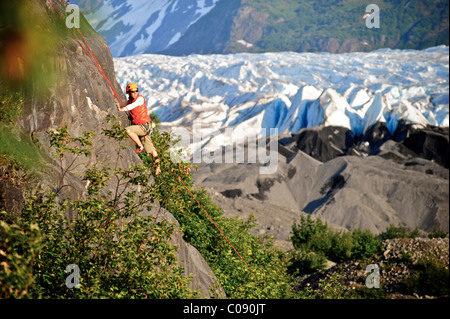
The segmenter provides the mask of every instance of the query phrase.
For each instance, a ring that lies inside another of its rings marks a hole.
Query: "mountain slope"
[[[124,56],[145,53],[160,53],[174,55],[252,52],[276,52],[283,51],[306,52],[327,52],[336,53],[362,51],[370,51],[380,48],[411,49],[421,49],[449,43],[449,2],[444,0],[409,1],[379,0],[370,3],[377,5],[379,16],[379,27],[368,28],[366,24],[372,11],[366,8],[368,3],[356,0],[314,1],[314,4],[306,0],[185,0],[154,0],[150,1],[134,0],[121,1],[105,0],[98,1],[88,0],[74,0],[70,3],[78,4],[96,30],[105,37],[111,48],[114,56]]]
[[[119,1],[107,0],[101,1],[80,0],[70,2],[79,5],[88,20],[97,32],[103,35],[110,46],[113,56],[124,56],[150,52],[160,52],[178,40],[185,31],[201,17],[209,12],[214,6],[218,0],[185,0],[181,1],[175,0],[135,0]]]
[[[230,163],[201,163],[194,177],[197,183],[223,195],[221,202],[228,215],[241,215],[253,213],[260,224],[258,230],[272,235],[278,240],[285,241],[289,239],[290,225],[303,213],[312,214],[332,224],[348,229],[368,229],[374,233],[383,232],[390,225],[405,225],[412,229],[416,227],[426,233],[436,228],[448,232],[449,214],[448,199],[449,171],[433,162],[414,157],[399,159],[373,155],[364,157],[350,156],[341,156],[323,163],[300,151],[288,158],[280,153],[278,157],[277,170],[274,174],[266,175],[258,174],[259,163]],[[258,207],[255,202],[272,206],[272,212]]]
[[[218,52],[214,37],[217,30],[211,22],[218,13],[212,11],[197,21],[180,40],[162,52],[170,54],[212,53],[263,52],[293,51],[298,52],[327,52],[336,53],[362,51],[371,51],[379,48],[420,49],[448,43],[448,28],[449,6],[447,1],[395,1],[385,0],[376,2],[379,8],[380,28],[367,28],[365,18],[367,2],[357,1],[314,1],[313,5],[308,1],[279,0],[275,1],[259,0],[242,0],[238,9],[233,8],[232,17],[227,19],[230,24],[226,27],[230,32],[226,41],[222,41],[223,49]],[[225,29],[220,25],[220,30]]]

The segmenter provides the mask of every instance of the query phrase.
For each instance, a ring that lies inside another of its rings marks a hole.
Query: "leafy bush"
[[[84,198],[60,200],[59,193],[65,184],[39,190],[28,198],[23,212],[14,218],[9,214],[3,214],[1,224],[1,261],[0,280],[2,284],[3,297],[83,298],[192,298],[196,293],[189,289],[190,278],[184,277],[182,268],[177,266],[176,247],[169,242],[176,226],[165,221],[156,222],[155,217],[142,215],[153,199],[153,187],[147,183],[151,176],[145,166],[137,165],[123,169],[96,166],[86,168],[83,179],[87,184]],[[56,149],[56,155],[62,162],[67,153],[88,156],[91,134],[87,133],[81,138],[71,138],[65,127],[51,133],[51,143]],[[69,264],[76,264],[80,270],[80,289],[70,289],[64,284],[67,277],[66,268]],[[115,182],[115,192],[104,192],[107,180]],[[63,174],[68,172],[64,169]]]
[[[332,237],[333,239],[333,244],[328,254],[329,259],[335,262],[340,262],[351,259],[358,258],[360,257],[354,255],[354,251],[355,245],[354,241],[353,234],[349,232],[335,232]]]
[[[446,232],[439,228],[439,229],[435,227],[428,235],[428,238],[432,239],[433,238],[447,238],[448,236],[448,232]]]
[[[211,267],[229,298],[286,298],[292,295],[290,291],[292,279],[287,273],[288,258],[273,245],[273,239],[254,236],[249,231],[255,224],[254,218],[244,221],[239,218],[225,218],[221,209],[209,197],[204,189],[194,189],[190,174],[186,174],[189,165],[184,163],[174,163],[169,160],[170,136],[156,132],[152,136],[160,154],[162,172],[153,183],[149,182],[154,171],[151,156],[141,155],[144,165],[134,165],[127,169],[113,168],[99,164],[87,167],[82,178],[86,183],[86,191],[82,198],[63,200],[60,196],[69,167],[76,167],[77,158],[90,155],[92,133],[87,132],[81,137],[71,138],[66,126],[50,133],[51,144],[56,150],[55,154],[61,165],[61,179],[59,184],[47,189],[35,190],[28,199],[22,214],[13,217],[10,213],[2,216],[3,222],[13,226],[2,232],[1,243],[17,242],[16,246],[1,247],[7,256],[0,260],[2,264],[12,269],[10,251],[21,251],[28,257],[20,258],[23,270],[14,272],[14,276],[0,271],[0,279],[5,290],[5,296],[56,298],[191,298],[197,293],[188,289],[191,278],[184,278],[182,268],[177,266],[176,247],[169,243],[176,226],[165,221],[157,222],[154,217],[142,215],[145,208],[152,208],[156,200],[176,217],[180,224],[184,239],[196,247]],[[26,241],[4,240],[18,237],[12,230],[20,229],[25,232],[23,236],[33,236],[28,230],[35,224],[42,239],[34,249],[22,247]],[[69,274],[65,271],[68,264],[77,264],[80,270],[80,288],[69,289],[64,283]],[[109,116],[110,127],[102,132],[108,137],[121,141],[127,138],[126,134],[114,118]],[[180,181],[185,184],[228,239],[226,240]],[[231,242],[242,257],[243,261],[228,243]],[[116,153],[119,158],[124,147],[120,147]]]
[[[347,291],[345,284],[342,283],[342,276],[338,274],[334,274],[330,276],[332,277],[320,279],[319,282],[318,289],[314,290],[309,287],[303,291],[299,293],[299,298],[318,299],[346,299],[354,297],[351,291]]]
[[[380,251],[382,245],[380,240],[368,230],[363,231],[356,229],[351,232],[347,232],[335,231],[317,217],[314,221],[309,214],[306,218],[302,216],[299,224],[293,223],[292,228],[293,233],[291,240],[295,249],[301,253],[295,252],[292,256],[292,262],[291,271],[296,268],[296,272],[308,272],[323,269],[326,258],[335,262],[340,262],[352,259],[364,259],[371,256]]]
[[[0,299],[11,298],[28,298],[34,296],[29,292],[35,280],[33,273],[33,267],[42,249],[42,235],[36,224],[29,224],[23,227],[16,224],[6,222],[11,216],[4,211],[0,211],[0,216]]]
[[[352,257],[358,259],[365,259],[372,256],[377,253],[381,251],[382,246],[382,242],[377,238],[379,237],[373,234],[368,230],[364,230],[356,229],[352,233],[352,240],[353,244],[352,251]]]
[[[16,124],[16,121],[22,112],[24,100],[22,94],[16,91],[11,91],[7,86],[0,82],[0,122],[8,124]]]
[[[303,250],[297,250],[293,252],[292,257],[291,263],[288,268],[290,272],[294,275],[300,275],[305,274],[312,273],[316,271],[325,269],[326,261],[326,257],[321,253],[317,253],[313,251],[307,252]]]
[[[385,231],[380,234],[380,238],[384,240],[386,239],[405,238],[415,238],[419,236],[419,231],[417,227],[413,230],[412,230],[408,227],[399,225],[395,226],[391,224]]]
[[[293,235],[291,238],[294,248],[300,249],[306,244],[311,241],[312,238],[317,235],[322,235],[328,231],[328,224],[324,223],[318,218],[312,220],[311,216],[307,214],[307,218],[302,216],[299,224],[294,223],[292,226]]]
[[[249,230],[255,226],[255,219],[251,216],[246,222],[240,218],[226,218],[221,207],[214,203],[208,195],[205,189],[194,187],[191,175],[187,173],[190,168],[189,163],[175,163],[170,160],[171,137],[169,133],[160,134],[157,130],[152,136],[152,140],[161,155],[160,159],[161,173],[155,185],[156,189],[155,195],[160,205],[172,213],[180,224],[184,239],[199,250],[217,277],[228,297],[233,298],[287,298],[290,294],[290,288],[292,279],[287,272],[288,259],[281,251],[274,246],[273,239],[259,237],[251,234]],[[153,157],[148,155],[140,155],[146,165],[153,166]]]
[[[415,293],[421,295],[428,295],[441,297],[449,294],[449,288],[450,284],[448,267],[443,263],[431,258],[423,258],[418,264],[418,270],[405,281],[407,292],[411,294]]]

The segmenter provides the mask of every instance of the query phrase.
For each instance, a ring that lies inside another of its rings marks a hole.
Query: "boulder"
[[[299,150],[322,162],[325,162],[339,156],[345,155],[350,148],[354,146],[354,135],[352,131],[344,127],[334,126],[327,126],[321,127],[317,126],[302,129],[292,136],[291,140],[285,146],[289,148],[290,150],[295,151]]]

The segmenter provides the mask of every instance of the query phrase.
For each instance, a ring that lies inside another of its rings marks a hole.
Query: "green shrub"
[[[7,86],[0,82],[0,123],[9,124],[16,124],[16,121],[22,112],[24,101],[24,99],[21,93],[16,91],[11,91]]]
[[[319,270],[324,270],[326,265],[326,257],[321,253],[317,253],[313,251],[306,252],[302,250],[298,250],[293,252],[291,263],[288,268],[291,273],[296,276],[305,274],[312,273]]]
[[[311,241],[312,237],[316,235],[322,235],[328,231],[328,224],[324,223],[317,217],[314,221],[308,213],[307,217],[301,216],[300,222],[299,224],[293,223],[292,228],[293,236],[292,234],[291,240],[294,247],[298,249],[304,247],[302,246],[306,244]]]
[[[333,244],[328,254],[329,259],[335,262],[342,262],[354,258],[353,253],[354,244],[353,239],[352,233],[348,232],[334,232],[332,238]]]
[[[25,269],[22,273],[32,275],[31,284],[23,297],[64,298],[191,298],[197,293],[188,289],[191,278],[185,278],[182,274],[183,268],[177,266],[176,247],[169,243],[176,226],[165,222],[156,222],[155,218],[142,216],[143,209],[152,208],[156,200],[176,217],[179,222],[184,239],[198,249],[210,266],[229,298],[287,298],[291,296],[292,277],[287,274],[288,259],[285,254],[275,247],[272,238],[264,238],[251,235],[249,231],[255,224],[255,219],[225,218],[220,207],[213,202],[204,189],[194,189],[190,174],[185,174],[188,165],[184,163],[174,163],[169,160],[170,140],[167,135],[156,132],[151,136],[160,152],[162,173],[150,184],[153,171],[151,156],[140,155],[145,165],[134,165],[127,169],[112,168],[98,164],[86,168],[82,178],[86,183],[86,193],[80,198],[62,200],[59,195],[62,188],[68,186],[61,183],[48,189],[37,190],[28,198],[23,213],[5,222],[14,223],[22,229],[36,225],[42,235],[38,258],[24,265]],[[68,167],[76,167],[75,162],[80,156],[90,156],[91,132],[76,138],[70,137],[67,127],[63,127],[54,132],[50,132],[51,143],[62,166],[61,175],[69,174]],[[69,288],[64,284],[68,274],[65,270],[68,264],[79,265],[81,288]],[[112,116],[107,118],[111,126],[102,133],[111,138],[122,141],[128,137]],[[0,272],[2,282],[8,291],[23,291],[24,284],[19,285]],[[186,184],[209,215],[203,211],[180,181]],[[214,220],[228,240],[225,239],[207,215]],[[116,154],[119,158],[124,147],[119,147]],[[228,243],[233,245],[242,257],[244,262]],[[115,191],[104,191],[107,184]],[[67,152],[71,154],[70,161],[66,157]]]
[[[352,233],[352,240],[353,244],[352,251],[352,258],[361,259],[365,259],[372,256],[377,253],[381,251],[382,246],[382,242],[379,240],[377,235],[372,234],[369,230],[365,230],[355,229]]]
[[[38,190],[27,199],[23,212],[14,218],[9,214],[3,214],[1,223],[2,263],[3,268],[0,275],[4,297],[54,298],[191,298],[197,294],[188,288],[191,278],[184,277],[182,267],[177,266],[176,247],[169,242],[176,227],[164,220],[159,222],[152,216],[147,217],[142,214],[144,209],[150,205],[153,200],[153,187],[147,183],[151,175],[143,165],[135,165],[127,169],[113,169],[95,165],[87,169],[83,179],[88,184],[84,198],[60,200],[59,191],[66,185],[60,184],[50,188]],[[81,138],[70,138],[66,127],[51,133],[51,144],[57,149],[56,154],[63,164],[66,153],[89,156],[90,138],[92,134],[87,133]],[[71,264],[77,265],[80,270],[80,288],[71,288],[64,285],[68,276],[65,268]],[[115,192],[105,192],[104,187],[107,181],[116,182]],[[30,246],[36,236],[33,232],[39,232],[41,240]],[[64,167],[63,174],[69,173]]]
[[[308,287],[303,291],[299,293],[299,298],[318,299],[345,299],[352,298],[352,292],[348,291],[344,283],[342,283],[342,276],[338,274],[332,274],[331,277],[320,279],[319,282],[318,289],[314,290]]]
[[[33,272],[33,267],[42,249],[42,235],[36,224],[29,224],[23,227],[6,221],[10,220],[10,215],[3,210],[0,214],[0,299],[19,298],[29,298],[34,296],[29,292],[35,280]]]
[[[440,297],[448,295],[450,283],[449,278],[449,270],[447,266],[441,262],[431,258],[424,258],[419,262],[417,271],[405,281],[407,292],[411,294],[415,293],[421,295],[428,295]]]
[[[413,230],[412,230],[408,227],[399,225],[395,226],[391,224],[385,231],[380,234],[380,238],[384,240],[386,239],[405,238],[415,238],[419,236],[419,231],[417,227]]]
[[[428,238],[432,239],[433,238],[447,238],[448,236],[448,232],[446,232],[439,228],[434,227],[432,231],[428,234]]]
[[[293,254],[291,268],[297,267],[297,272],[318,270],[322,269],[323,265],[315,255],[308,255],[309,252],[313,252],[318,255],[335,262],[341,262],[352,259],[365,259],[379,252],[382,246],[381,242],[376,235],[367,230],[363,230],[356,229],[351,232],[337,231],[332,229],[318,218],[314,220],[308,215],[306,218],[302,216],[299,224],[294,223],[292,226],[292,235],[291,240],[295,249],[304,252],[300,254]]]

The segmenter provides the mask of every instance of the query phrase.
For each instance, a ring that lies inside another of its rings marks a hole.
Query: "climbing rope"
[[[122,100],[108,79],[102,68],[91,49],[86,40],[79,29],[80,28],[76,28],[82,39],[86,47],[86,49],[71,28],[68,28],[72,34],[83,50],[100,73],[106,81],[110,87],[115,96],[116,96],[122,107],[126,105]],[[191,196],[197,203],[221,234],[236,253],[245,264],[250,271],[252,271],[251,267],[246,263],[244,259],[239,253],[222,231],[203,207],[197,199],[182,180],[181,176],[178,176],[178,179]],[[158,150],[149,136],[145,130],[140,126],[144,133],[146,138],[150,139],[149,140],[161,156],[163,158],[164,158],[163,154]],[[61,19],[65,21],[57,9],[54,5],[51,0],[47,0],[53,8]],[[128,109],[126,113],[130,114]]]

